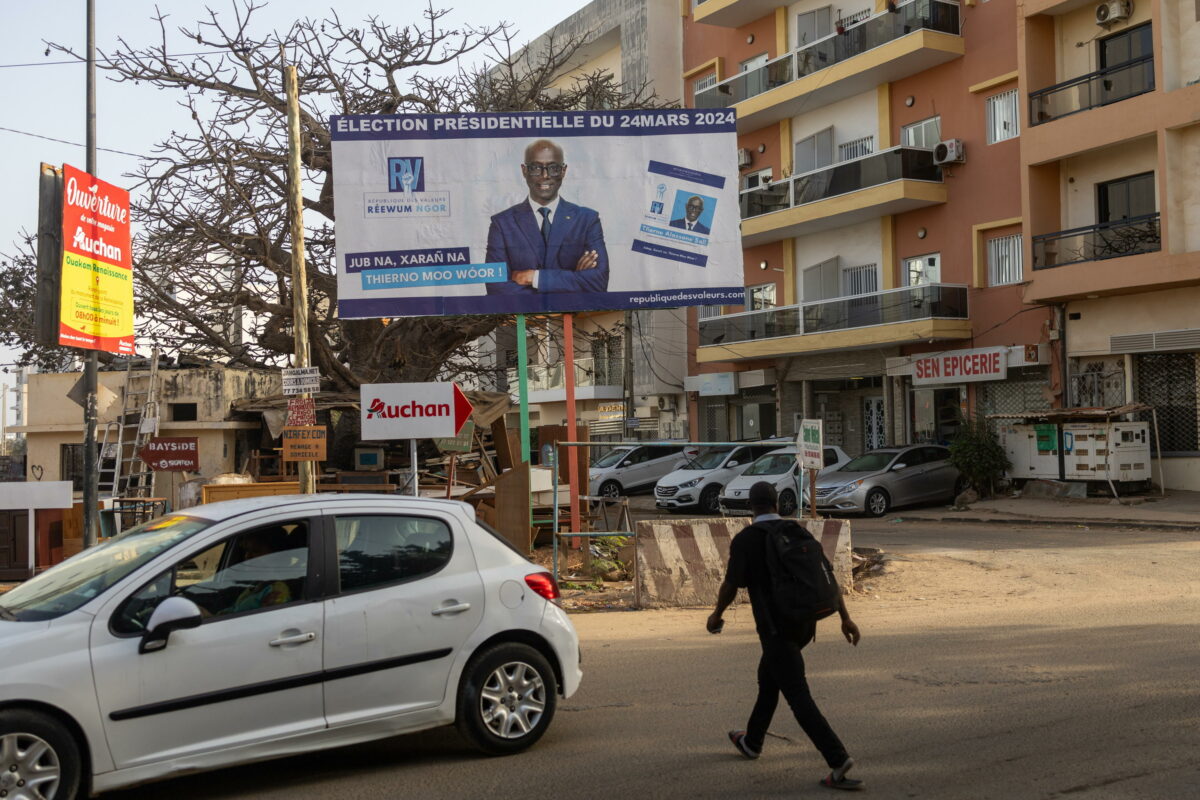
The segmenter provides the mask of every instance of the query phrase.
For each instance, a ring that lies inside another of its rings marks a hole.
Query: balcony
[[[844,226],[888,215],[946,202],[946,190],[942,183],[941,169],[933,164],[932,151],[910,147],[896,147],[744,191],[740,195],[743,245],[748,247]]]
[[[779,4],[778,0],[698,0],[694,12],[694,21],[698,23],[734,28],[743,26],[773,12]]]
[[[1030,93],[1029,98],[1030,109],[1029,116],[1031,125],[1035,126],[1077,113],[1119,102],[1154,90],[1154,60],[1151,54],[1111,67],[1085,75]]]
[[[700,321],[697,360],[701,362],[764,358],[828,350],[880,346],[922,340],[958,339],[970,336],[967,287],[959,284],[929,284],[710,318]]]
[[[1156,213],[1036,236],[1032,240],[1033,270],[1039,270],[1086,262],[1104,260],[1161,251],[1160,213]]]
[[[598,359],[589,357],[575,359],[575,376],[576,398],[580,400],[597,399],[620,399],[623,395],[623,359]],[[564,402],[566,398],[565,385],[565,366],[562,362],[555,364],[528,365],[527,376],[530,403]],[[509,393],[516,397],[518,389],[518,368],[508,368],[507,375]]]
[[[708,109],[736,107],[738,132],[753,131],[783,119],[875,88],[881,84],[905,78],[961,56],[964,51],[959,29],[959,5],[941,0],[911,0],[891,12],[881,12],[846,27],[843,33],[835,33],[779,57],[758,68],[731,77],[696,95],[695,107]]]

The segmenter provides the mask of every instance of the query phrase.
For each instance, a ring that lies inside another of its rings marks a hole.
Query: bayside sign
[[[197,437],[156,437],[151,439],[139,450],[139,455],[145,464],[155,471],[200,472]]]
[[[1007,348],[1002,347],[952,351],[931,356],[917,358],[913,363],[912,381],[914,386],[1000,380],[1005,379],[1007,374]]]
[[[360,406],[362,438],[368,441],[380,441],[398,439],[448,438],[457,436],[473,410],[472,405],[455,383],[407,383],[403,384],[362,384]]]

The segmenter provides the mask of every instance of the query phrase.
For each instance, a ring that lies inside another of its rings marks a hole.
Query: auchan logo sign
[[[1005,379],[1007,374],[1007,348],[998,347],[953,351],[916,359],[913,363],[913,385],[947,384]]]
[[[373,441],[401,439],[447,438],[456,436],[473,411],[471,404],[455,383],[410,383],[406,384],[368,384],[361,387],[361,418],[363,439]]]

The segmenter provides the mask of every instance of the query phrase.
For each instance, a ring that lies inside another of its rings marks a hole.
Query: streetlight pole
[[[98,509],[98,459],[96,435],[97,413],[98,356],[96,349],[89,349],[85,355],[84,376],[84,435],[83,480],[83,536],[85,549],[96,544],[99,524]],[[96,151],[95,30],[95,0],[86,0],[86,171],[91,176],[96,176]]]

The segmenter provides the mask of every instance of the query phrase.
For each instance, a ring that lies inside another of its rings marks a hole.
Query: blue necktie
[[[546,207],[542,207],[537,210],[542,217],[541,230],[544,245],[548,245],[551,230],[550,209]]]

